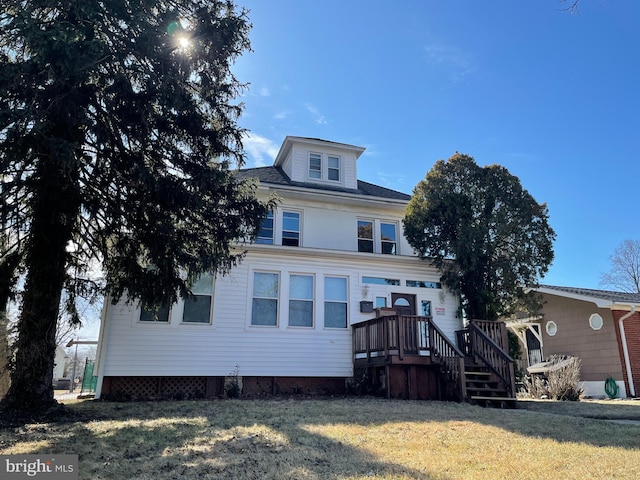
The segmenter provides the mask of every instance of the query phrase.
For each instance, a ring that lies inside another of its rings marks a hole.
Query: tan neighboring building
[[[586,396],[600,397],[606,395],[604,387],[608,376],[614,377],[619,388],[619,397],[635,397],[640,395],[640,294],[544,285],[536,290],[542,295],[544,304],[540,317],[507,322],[507,326],[518,335],[523,347],[525,367],[529,367],[552,355],[571,355],[581,359],[581,377]]]

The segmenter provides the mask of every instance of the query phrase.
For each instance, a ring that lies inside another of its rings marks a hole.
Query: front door
[[[411,316],[416,315],[416,295],[407,294],[393,293],[391,295],[392,305],[396,312],[397,316]]]

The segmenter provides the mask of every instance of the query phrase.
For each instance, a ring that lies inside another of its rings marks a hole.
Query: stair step
[[[465,370],[465,375],[487,376],[489,376],[492,374],[490,372],[482,371],[469,371]]]
[[[495,388],[471,387],[467,386],[467,391],[471,390],[477,393],[477,394],[486,393],[503,393],[507,394],[505,389]]]
[[[468,397],[472,400],[490,400],[509,401],[517,401],[517,398],[513,397],[490,396],[473,396]]]

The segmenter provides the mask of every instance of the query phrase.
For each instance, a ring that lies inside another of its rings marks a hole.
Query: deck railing
[[[399,361],[406,357],[417,356],[430,357],[431,361],[440,365],[440,369],[447,379],[455,385],[455,391],[461,394],[460,400],[465,399],[464,364],[464,355],[432,321],[431,317],[415,316],[398,316],[392,315],[373,319],[353,325],[354,352],[356,359],[379,357],[397,356]]]
[[[430,317],[412,316],[384,316],[353,325],[354,352],[356,356],[364,354],[368,358],[392,355],[396,355],[401,359],[407,355],[428,355],[429,349],[429,327]]]

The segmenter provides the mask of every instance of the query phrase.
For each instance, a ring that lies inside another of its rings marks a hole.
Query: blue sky
[[[640,239],[637,208],[640,167],[640,3],[635,0],[581,0],[577,14],[560,11],[566,5],[556,0],[495,0],[483,3],[477,0],[421,0],[392,2],[375,0],[238,0],[238,4],[250,9],[252,51],[237,61],[233,72],[250,86],[242,99],[246,107],[239,124],[250,131],[245,144],[248,167],[271,165],[285,135],[315,137],[367,147],[358,164],[360,179],[409,193],[439,159],[446,159],[457,151],[474,156],[478,165],[501,164],[517,177],[538,202],[548,203],[551,225],[556,230],[555,259],[543,283],[600,289],[600,274],[609,269],[609,256],[624,239]]]

